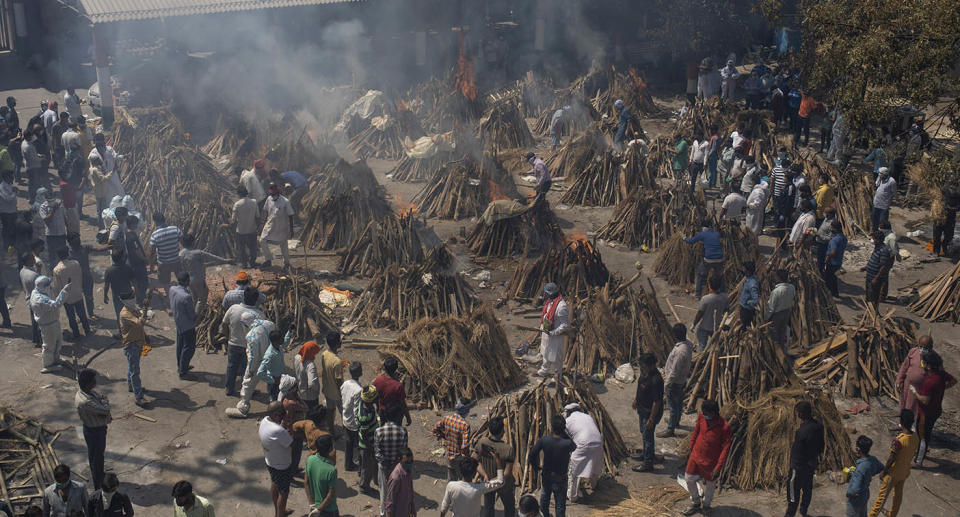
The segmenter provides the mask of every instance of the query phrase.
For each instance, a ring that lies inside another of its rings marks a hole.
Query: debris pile
[[[511,100],[504,100],[490,107],[479,122],[478,137],[483,143],[485,148],[489,148],[497,151],[521,147],[526,148],[533,147],[536,143],[517,105]]]
[[[322,287],[320,283],[303,275],[291,274],[263,280],[257,285],[258,289],[266,295],[267,299],[260,307],[267,319],[278,323],[278,327],[290,328],[293,332],[293,339],[302,341],[312,339],[319,341],[325,339],[326,334],[338,330],[336,319],[329,308],[319,301],[319,297]]]
[[[513,255],[529,256],[535,250],[550,249],[563,243],[565,238],[556,217],[551,210],[549,204],[544,198],[532,205],[525,205],[518,201],[500,200],[491,202],[466,240],[472,253],[481,257],[495,256],[502,257]]]
[[[357,301],[349,320],[375,327],[405,328],[420,318],[467,314],[478,302],[468,283],[464,281],[461,275],[452,271],[453,257],[443,245],[429,251],[423,261],[407,265],[392,264],[385,267],[373,277]]]
[[[703,243],[697,243],[693,245],[684,242],[684,232],[673,234],[663,247],[654,265],[656,273],[664,278],[672,285],[689,288],[695,285],[698,266],[703,256]],[[744,230],[737,224],[723,223],[719,228],[723,250],[723,269],[724,285],[728,286],[735,285],[743,276],[743,263],[749,261],[756,262],[759,255],[757,238],[752,232]]]
[[[603,405],[594,393],[591,385],[585,379],[579,378],[571,383],[566,379],[560,383],[562,387],[556,390],[549,390],[545,382],[517,394],[500,396],[489,411],[489,417],[504,417],[505,440],[513,446],[518,468],[515,474],[519,491],[525,493],[539,489],[540,476],[525,459],[538,439],[551,434],[550,421],[554,415],[563,414],[564,405],[575,400],[595,421],[603,438],[605,474],[616,475],[620,465],[627,457],[629,453],[621,435]],[[487,434],[487,425],[485,421],[474,434],[474,443]]]
[[[695,228],[707,214],[702,195],[696,203],[690,204],[688,193],[684,190],[673,189],[667,190],[658,189],[638,192],[632,194],[617,205],[610,220],[598,230],[598,238],[619,243],[632,249],[644,246],[650,249],[659,248],[673,235],[685,228]]]
[[[794,365],[796,372],[804,381],[839,386],[841,393],[866,399],[872,396],[886,395],[898,399],[900,390],[896,383],[897,371],[911,348],[917,340],[915,323],[907,319],[893,316],[893,309],[883,316],[868,307],[857,325],[841,325],[836,327],[832,335],[808,351],[806,355],[797,358]],[[855,356],[849,356],[852,349]]]
[[[213,295],[212,292],[206,304],[202,305],[200,310],[197,314],[197,323],[196,327],[197,341],[196,346],[199,348],[208,352],[215,350],[226,350],[228,339],[228,335],[221,333],[222,322],[225,312],[223,308],[223,295]]]
[[[431,181],[414,197],[413,201],[425,217],[456,220],[480,216],[491,201],[511,197],[518,197],[513,179],[500,162],[492,155],[486,152],[480,160],[466,154],[458,160],[446,163],[435,173]]]
[[[526,381],[525,375],[514,359],[504,330],[492,309],[484,305],[463,316],[428,317],[415,321],[399,336],[394,344],[380,346],[379,353],[384,356],[392,356],[397,358],[406,392],[411,399],[426,404],[436,410],[452,408],[460,396],[475,400],[500,394],[518,387]]]
[[[385,197],[384,190],[364,161],[349,164],[342,159],[328,166],[310,182],[308,192],[301,200],[303,228],[300,239],[308,248],[339,249],[353,245],[371,221],[379,221],[391,215],[392,210]]]
[[[908,307],[912,312],[929,321],[951,321],[955,323],[960,323],[960,263],[951,270],[948,270],[920,288],[918,292],[918,299]]]
[[[824,427],[825,448],[819,462],[819,472],[831,471],[837,472],[854,464],[854,459],[849,437],[842,422],[842,417],[828,393],[820,390],[795,387],[784,387],[771,391],[753,402],[741,401],[725,406],[721,412],[731,427],[731,445],[727,460],[720,473],[718,483],[723,486],[729,486],[744,490],[771,489],[783,487],[789,481],[791,447],[798,424],[794,409],[795,405],[802,400],[810,401],[813,408],[813,415]]]
[[[370,221],[357,239],[340,258],[338,271],[346,275],[353,275],[371,277],[388,265],[393,264],[403,265],[421,262],[425,257],[413,210],[401,214],[397,217],[389,216],[382,219]]]
[[[627,146],[622,154],[609,148],[595,153],[593,159],[589,160],[585,166],[577,171],[572,182],[561,198],[561,203],[591,206],[610,206],[619,203],[642,188],[656,188],[656,178],[646,167],[646,160],[638,146]]]
[[[9,408],[0,408],[0,446],[3,452],[3,458],[0,462],[0,485],[2,489],[2,500],[17,515],[21,515],[30,506],[45,506],[44,490],[55,482],[53,472],[60,462],[51,445],[59,436],[59,432],[55,433],[43,425]]]
[[[553,248],[534,260],[526,260],[518,265],[511,279],[505,288],[504,299],[515,299],[531,301],[539,296],[544,285],[549,282],[554,282],[559,286],[563,295],[569,299],[586,297],[592,288],[604,286],[610,279],[611,275],[603,262],[599,251],[584,238],[579,236],[562,246]]]
[[[349,148],[357,156],[363,159],[374,158],[394,160],[402,158],[404,149],[403,142],[407,139],[418,139],[425,134],[416,117],[405,105],[400,105],[395,111],[371,118],[368,125],[349,140]]]

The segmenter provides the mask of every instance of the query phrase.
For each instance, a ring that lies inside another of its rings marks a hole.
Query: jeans
[[[650,429],[646,427],[652,416],[648,413],[638,413],[639,419],[639,427],[642,435],[643,449],[643,467],[652,468],[655,460],[655,430],[656,426],[660,421],[663,415],[663,411],[659,411],[657,415],[653,418],[653,424]]]
[[[83,435],[87,446],[89,467],[91,472],[91,481],[95,490],[100,490],[104,475],[104,457],[106,444],[107,426],[97,427],[91,427],[83,426]]]
[[[724,262],[707,262],[703,259],[699,265],[696,280],[696,295],[698,299],[701,297],[703,288],[707,283],[708,277],[711,271],[721,279],[721,290],[723,290],[724,281],[723,272]]]
[[[878,230],[881,223],[888,220],[889,214],[889,208],[885,209],[877,208],[873,208],[871,213],[871,217],[874,231]]]
[[[90,335],[91,331],[84,306],[83,300],[72,304],[63,303],[63,304],[74,339],[80,336],[77,322],[78,317],[86,335]]]
[[[503,513],[504,517],[515,517],[516,513],[515,504],[515,487],[505,485],[498,490],[484,494],[483,499],[483,504],[482,517],[493,517],[495,514],[495,504],[498,497],[501,501],[504,509]]]
[[[792,309],[788,309],[774,313],[770,317],[771,325],[768,332],[772,340],[781,347],[786,352],[788,345],[790,331],[789,326],[792,316]]]
[[[63,249],[67,249],[66,235],[51,236],[47,235],[46,238],[46,243],[49,260],[48,264],[50,264],[51,270],[59,261],[59,250]]]
[[[820,143],[819,152],[826,152],[829,148],[829,144],[832,139],[832,127],[828,125],[825,125],[820,127]]]
[[[370,483],[374,478],[379,467],[378,466],[375,457],[375,452],[373,447],[373,443],[368,443],[366,447],[360,449],[360,471],[359,475],[360,479],[360,485],[364,487],[369,487]]]
[[[691,185],[690,188],[690,195],[693,196],[696,191],[696,184],[699,177],[702,172],[704,167],[702,163],[691,163],[689,168]]]
[[[920,439],[920,445],[915,456],[914,460],[917,464],[921,464],[925,458],[932,436],[932,432],[937,421],[940,415],[929,416],[920,411],[916,426]]]
[[[841,265],[827,264],[824,269],[823,277],[826,284],[831,293],[835,297],[839,297],[839,282],[836,274]]]
[[[356,468],[357,466],[354,460],[355,453],[358,443],[358,431],[355,430],[345,429],[346,434],[345,457],[344,463],[346,467]]]
[[[247,352],[245,347],[239,346],[228,345],[227,350],[227,362],[225,378],[225,388],[227,393],[234,393],[236,389],[236,378],[246,371],[247,365]]]
[[[845,517],[867,517],[867,503],[860,505],[847,498],[846,506],[846,510]]]
[[[149,284],[148,273],[147,274],[146,264],[142,264],[135,265],[131,264],[134,274],[133,282],[137,300],[143,303],[145,307],[149,307],[149,302],[145,300]]]
[[[196,329],[193,328],[177,334],[176,341],[176,351],[178,372],[180,376],[185,375],[188,371],[191,359],[193,358],[196,346]]]
[[[816,243],[816,253],[817,265],[818,271],[824,271],[826,262],[826,256],[829,243],[827,242],[822,242],[818,240]]]
[[[139,344],[132,344],[125,347],[123,350],[128,362],[127,379],[128,388],[134,393],[136,400],[142,400],[144,396],[144,391],[142,387],[140,375],[140,360],[143,347]]]
[[[89,277],[85,277],[82,281],[82,290],[86,304],[86,314],[91,317],[94,315],[95,304],[93,296],[93,280]]]
[[[785,517],[793,517],[799,508],[800,515],[807,515],[807,510],[811,501],[814,477],[814,469],[802,468],[804,469],[791,468],[786,489],[787,495],[787,507],[785,513]]]
[[[109,207],[109,199],[97,197],[96,200],[97,219],[98,223],[98,229],[100,230],[104,229],[103,219],[102,216],[102,212]]]
[[[39,346],[42,341],[38,324],[37,325],[34,313],[31,308],[29,311],[32,334],[32,340],[35,345]]]
[[[36,190],[42,186],[41,182],[44,174],[46,174],[44,169],[40,168],[28,168],[27,171],[28,189],[29,199],[33,200],[35,197]]]
[[[120,319],[119,315],[122,308],[122,303],[117,293],[112,293],[112,301],[115,311],[116,318],[117,324],[117,333],[120,334]]]
[[[555,517],[565,517],[567,481],[567,477],[565,476],[555,479],[548,479],[548,473],[542,474],[542,481],[540,501],[540,510],[543,517],[551,517],[549,509],[551,493],[555,502]]]
[[[741,305],[740,308],[740,316],[741,324],[745,327],[751,326],[756,315],[756,309],[747,308]]]
[[[279,395],[279,386],[277,382],[273,382],[266,385],[267,391],[271,402],[276,401]]]
[[[9,312],[5,298],[5,286],[0,286],[0,316],[2,316],[2,326],[11,326],[12,324]]]
[[[703,328],[697,330],[697,338],[698,342],[697,347],[697,351],[701,351],[705,349],[707,345],[709,338],[714,334],[708,329],[701,329]]]
[[[710,188],[714,188],[716,186],[717,178],[717,174],[718,156],[714,154],[708,157],[707,165],[708,175],[708,183]]]
[[[666,395],[668,405],[670,412],[667,431],[672,432],[678,427],[682,414],[682,410],[684,391],[684,383],[673,383],[667,386]]]
[[[805,118],[798,115],[797,120],[795,131],[795,142],[798,146],[802,135],[803,134],[805,140],[803,145],[808,145],[810,136],[810,118]]]
[[[237,253],[239,264],[244,267],[253,267],[258,254],[257,233],[252,233],[250,234],[238,234],[238,253]]]

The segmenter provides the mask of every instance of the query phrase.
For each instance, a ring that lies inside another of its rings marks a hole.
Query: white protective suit
[[[244,325],[250,325],[251,330],[246,334],[248,364],[242,383],[240,399],[235,408],[245,415],[249,411],[251,399],[255,388],[259,381],[257,373],[267,348],[271,346],[270,333],[276,329],[275,324],[269,320],[257,319],[254,313],[248,312],[242,316],[241,321]]]
[[[63,343],[59,317],[59,312],[67,289],[61,290],[57,298],[52,298],[52,282],[49,276],[39,276],[35,282],[35,287],[30,296],[29,304],[41,334],[42,344],[42,368],[49,368],[55,365],[60,359],[60,349]]]
[[[569,464],[568,485],[567,496],[569,501],[577,498],[579,486],[579,480],[585,478],[590,480],[591,487],[595,488],[597,479],[602,472],[604,464],[604,458],[602,436],[596,424],[590,415],[580,410],[575,410],[566,417],[566,431],[576,445],[576,449],[572,452]]]
[[[758,238],[761,235],[763,223],[763,218],[764,212],[769,196],[770,187],[768,182],[761,182],[752,189],[747,201],[745,224]]]

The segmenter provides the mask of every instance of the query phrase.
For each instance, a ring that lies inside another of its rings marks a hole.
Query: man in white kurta
[[[570,318],[568,306],[561,295],[557,284],[550,282],[544,288],[544,296],[545,300],[541,320],[541,345],[542,365],[538,372],[539,376],[557,375],[561,374],[564,355],[564,347],[566,339],[566,335],[570,328]]]
[[[769,196],[769,183],[766,181],[762,181],[754,187],[747,200],[745,224],[758,238],[761,234],[763,225],[763,218],[764,212]]]
[[[288,245],[288,241],[291,237],[293,229],[293,218],[294,212],[292,206],[286,197],[280,195],[279,189],[275,184],[271,184],[268,190],[268,196],[263,206],[263,212],[265,216],[265,223],[260,236],[261,253],[265,260],[262,267],[268,267],[272,265],[273,254],[270,249],[270,245],[279,245],[285,268],[290,266],[290,257]]]
[[[596,482],[603,469],[604,463],[603,445],[601,433],[592,417],[583,411],[579,404],[574,402],[566,405],[564,409],[566,416],[566,431],[577,447],[571,455],[569,465],[567,498],[571,501],[577,501],[580,479],[588,479],[591,487],[596,489]]]

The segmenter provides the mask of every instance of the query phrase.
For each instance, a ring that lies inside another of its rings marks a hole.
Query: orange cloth
[[[798,115],[803,118],[809,118],[812,112],[816,109],[817,103],[813,97],[802,94],[802,100],[798,110]]]
[[[302,363],[306,363],[313,360],[320,352],[320,348],[318,344],[314,341],[309,341],[303,344],[298,352]]]

